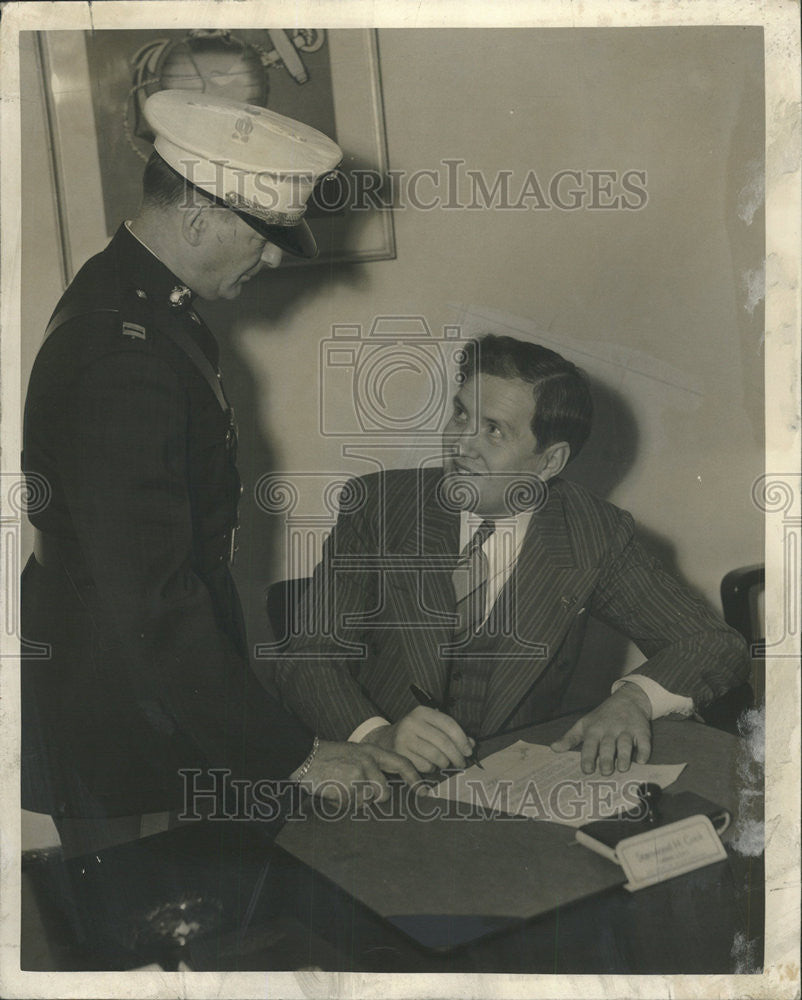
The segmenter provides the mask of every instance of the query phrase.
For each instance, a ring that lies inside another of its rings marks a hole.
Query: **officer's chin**
[[[225,289],[220,291],[217,297],[218,299],[232,300],[239,297],[244,287],[244,283],[241,278],[233,285]]]

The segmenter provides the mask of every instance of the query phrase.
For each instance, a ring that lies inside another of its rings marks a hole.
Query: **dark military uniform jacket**
[[[25,408],[23,469],[47,480],[50,502],[30,517],[38,533],[35,552],[22,577],[22,625],[27,654],[23,662],[23,805],[59,815],[84,815],[86,795],[111,816],[181,807],[183,783],[179,768],[228,768],[232,778],[285,778],[309,754],[312,734],[271,700],[249,668],[240,606],[228,565],[240,487],[233,454],[233,417],[216,381],[217,346],[176,277],[123,226],[106,249],[85,264],[61,300],[33,368]]]

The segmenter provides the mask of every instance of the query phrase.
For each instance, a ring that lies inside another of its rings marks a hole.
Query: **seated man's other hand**
[[[647,763],[651,752],[651,704],[647,695],[636,683],[626,683],[594,710],[581,718],[558,740],[551,744],[551,749],[559,753],[572,749],[582,743],[581,764],[583,773],[591,773],[595,770],[597,758],[600,774],[610,775],[616,766],[619,771],[627,771],[633,758],[633,749],[637,763]]]
[[[395,724],[378,727],[365,736],[361,745],[371,743],[404,756],[422,773],[449,767],[464,768],[466,764],[466,757],[470,755],[474,741],[468,738],[455,720],[446,714],[429,707],[419,706]]]
[[[420,776],[405,757],[381,747],[342,742],[320,741],[314,760],[300,784],[313,794],[329,800],[347,802],[385,801],[390,796],[390,788],[385,773],[398,774],[410,787],[420,782]]]

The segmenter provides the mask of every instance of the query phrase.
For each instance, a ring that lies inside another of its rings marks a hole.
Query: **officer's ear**
[[[181,230],[183,238],[190,246],[197,247],[202,241],[209,227],[208,209],[210,205],[196,204],[186,208],[182,211]]]
[[[570,459],[570,445],[564,441],[559,441],[548,446],[538,453],[538,476],[545,482],[561,473]]]

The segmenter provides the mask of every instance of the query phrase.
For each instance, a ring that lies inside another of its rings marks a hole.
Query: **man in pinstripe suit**
[[[744,640],[670,577],[634,538],[632,516],[560,477],[568,461],[578,453],[590,431],[592,408],[587,382],[575,366],[550,350],[511,338],[486,335],[463,365],[461,383],[444,436],[444,469],[393,470],[353,481],[342,498],[340,515],[300,608],[301,636],[293,639],[273,668],[283,702],[326,738],[370,742],[403,754],[421,771],[464,763],[478,737],[557,717],[570,681],[575,680],[588,615],[604,620],[631,638],[646,656],[644,664],[613,685],[610,696],[571,727],[552,747],[559,752],[581,745],[583,771],[609,774],[650,758],[651,719],[671,712],[689,715],[746,678],[749,666]],[[460,567],[473,576],[467,589],[460,581]]]

